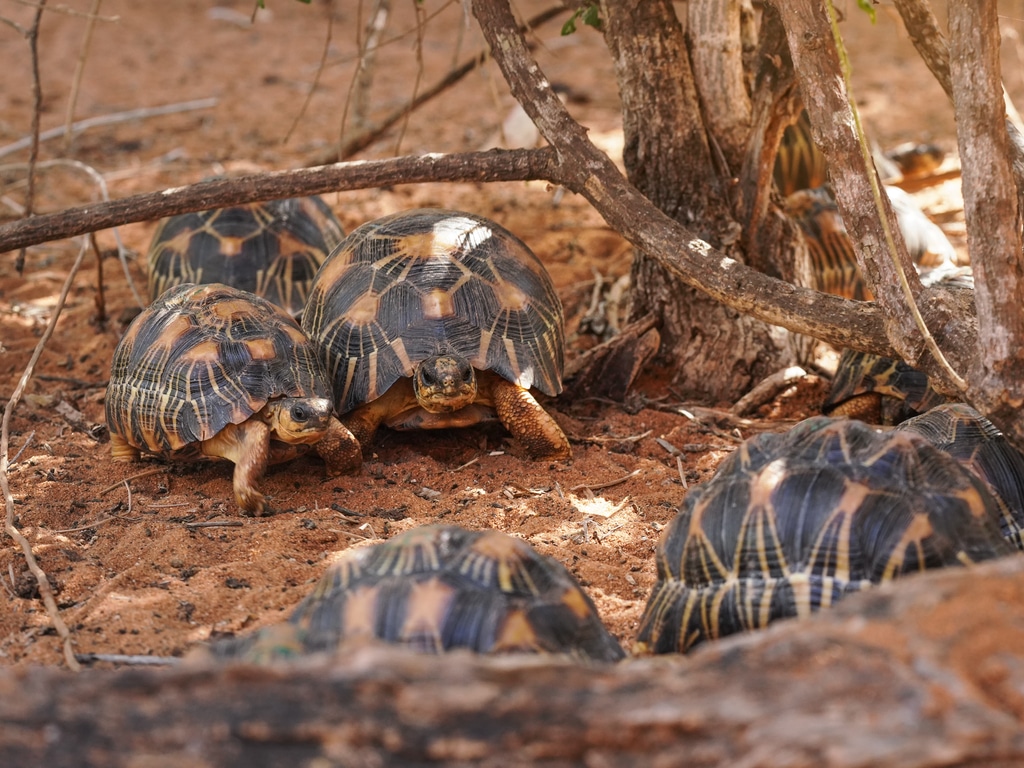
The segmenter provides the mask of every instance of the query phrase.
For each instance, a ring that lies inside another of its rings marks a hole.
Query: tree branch
[[[916,49],[947,95],[953,100],[953,88],[950,70],[950,56],[948,44],[940,29],[930,5],[924,0],[893,0],[907,31]],[[1008,118],[1005,122],[1009,138],[1010,157],[1012,161],[1014,178],[1017,189],[1018,207],[1024,208],[1024,137],[1018,127]]]
[[[763,321],[836,344],[861,349],[893,348],[884,334],[883,316],[877,307],[800,288],[772,278],[743,265],[711,247],[707,242],[663,213],[624,179],[610,159],[590,143],[585,130],[571,118],[528,50],[506,0],[474,0],[473,11],[512,92],[558,155],[563,185],[587,198],[610,226],[689,285],[694,286],[724,304]]]
[[[372,161],[355,161],[330,165],[204,181],[195,184],[132,196],[102,204],[88,205],[17,221],[0,227],[0,253],[26,246],[100,230],[123,224],[153,220],[170,215],[260,201],[410,183],[521,181],[535,179],[553,179],[558,176],[557,157],[551,149],[505,150],[449,155],[433,154]]]
[[[846,228],[855,244],[859,265],[878,302],[885,310],[887,330],[901,357],[916,364],[922,353],[921,336],[906,308],[897,266],[890,258],[886,235],[878,214],[870,178],[878,179],[873,165],[861,150],[856,131],[857,119],[852,109],[838,50],[822,0],[775,0],[775,5],[783,21],[803,100],[809,115],[815,142],[821,149],[833,171],[830,175]],[[904,272],[908,274],[915,295],[922,289],[888,203],[883,197],[888,227],[898,244],[897,252]]]
[[[686,282],[734,309],[767,322],[838,345],[888,355],[895,353],[885,334],[880,308],[823,294],[768,277],[729,258],[661,212],[624,179],[609,158],[590,143],[583,128],[570,117],[533,60],[505,2],[498,0],[478,0],[474,7],[497,60],[517,97],[533,118],[553,148],[397,158],[392,160],[355,162],[205,182],[23,220],[0,227],[0,251],[105,228],[179,213],[255,201],[405,183],[545,179],[584,195],[612,227]],[[961,325],[947,325],[950,334],[962,335]]]

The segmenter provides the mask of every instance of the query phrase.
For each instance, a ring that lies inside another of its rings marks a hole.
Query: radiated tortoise
[[[342,226],[326,203],[319,196],[262,202],[173,216],[162,220],[156,229],[148,254],[149,295],[151,302],[171,287],[184,283],[222,283],[262,296],[297,316],[305,303],[312,280],[321,263],[343,237]]]
[[[567,459],[572,455],[569,441],[552,416],[536,401],[531,388],[553,397],[562,390],[564,335],[562,307],[544,265],[520,239],[491,220],[469,213],[437,209],[420,209],[386,216],[356,228],[329,257],[315,277],[301,325],[320,348],[334,387],[336,411],[366,451],[380,425],[400,430],[462,427],[498,418],[533,458]]]
[[[254,634],[213,644],[213,655],[261,662],[319,651],[334,651],[345,642],[377,639],[429,654],[464,648],[479,653],[530,653],[563,654],[590,661],[616,661],[625,656],[620,645],[602,624],[593,603],[566,568],[552,558],[541,555],[526,542],[495,530],[471,531],[455,526],[432,525],[412,529],[377,545],[347,550],[328,570],[311,593],[295,610],[287,624],[273,626]]]
[[[186,284],[170,289],[136,317],[115,349],[105,404],[113,458],[128,461],[146,453],[169,459],[223,458],[234,462],[234,492],[238,505],[247,513],[264,514],[270,509],[257,485],[268,464],[290,460],[315,446],[332,473],[355,470],[361,465],[361,453],[353,435],[332,415],[332,391],[317,352],[296,322],[281,308],[258,296],[219,284],[201,285]]]
[[[1024,549],[1024,456],[992,422],[972,407],[963,403],[944,403],[901,423],[896,429],[917,433],[955,459],[979,477],[988,487],[997,501],[1003,535],[1020,549]]]
[[[635,650],[641,653],[684,652],[703,641],[762,627],[780,618],[806,616],[868,586],[926,569],[974,563],[1018,551],[1001,533],[999,508],[988,489],[976,476],[920,436],[906,431],[882,433],[854,420],[813,417],[782,434],[765,433],[746,441],[724,462],[710,481],[689,491],[677,515],[663,533],[657,549],[657,581],[642,618]]]

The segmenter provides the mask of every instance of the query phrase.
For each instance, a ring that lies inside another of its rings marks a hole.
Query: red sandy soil
[[[111,355],[124,327],[119,317],[136,306],[116,257],[102,262],[106,320],[98,320],[96,261],[90,254],[72,288],[62,314],[11,422],[10,479],[18,525],[49,577],[78,652],[176,655],[216,633],[240,632],[281,620],[307,592],[337,552],[433,522],[499,529],[520,537],[567,565],[593,597],[606,624],[629,647],[654,576],[654,543],[690,485],[706,480],[741,438],[815,414],[828,383],[812,376],[746,421],[731,422],[697,406],[727,411],[731,403],[691,403],[667,387],[670,372],[654,364],[624,403],[556,400],[550,407],[574,444],[572,462],[526,461],[499,427],[431,433],[382,433],[359,476],[328,479],[314,457],[271,469],[262,486],[282,513],[264,519],[241,517],[232,498],[229,464],[128,465],[111,461],[104,427],[103,402]],[[77,119],[213,96],[216,107],[96,128],[77,134],[67,155],[98,170],[114,198],[189,183],[209,176],[306,166],[337,141],[354,65],[359,17],[355,0],[336,2],[327,64],[305,112],[301,108],[317,74],[330,6],[277,0],[250,25],[251,2],[134,3],[106,0],[92,40],[76,110]],[[580,198],[533,184],[403,186],[328,196],[346,230],[394,210],[430,205],[469,210],[493,218],[522,237],[548,265],[566,309],[570,359],[597,340],[576,330],[588,309],[596,274],[611,280],[628,273],[632,251]],[[882,12],[875,28],[850,4],[848,25],[863,116],[886,147],[906,140],[933,141],[955,154],[950,109],[892,18]],[[500,143],[500,125],[514,104],[494,66],[488,64],[412,115],[405,127],[388,132],[358,158],[480,149]],[[0,259],[0,402],[10,397],[50,317],[79,245],[64,241],[29,248],[23,275],[14,272],[14,253]],[[561,19],[536,30],[537,54],[549,79],[571,85],[570,111],[614,152],[619,136],[614,75],[600,36],[586,27],[568,38],[557,34]],[[0,664],[58,664],[61,651],[23,556],[9,538],[0,551]],[[83,17],[47,11],[39,40],[44,130],[62,124],[85,25]],[[418,65],[409,4],[394,10],[370,98],[371,120],[388,113],[414,92]],[[6,63],[0,101],[0,147],[29,134],[32,101],[28,46],[11,28],[0,24],[0,56]],[[422,57],[422,89],[482,47],[472,21],[456,51],[461,6],[427,1]],[[98,199],[94,183],[79,170],[60,165],[40,171],[36,210],[48,212]],[[144,290],[144,256],[155,223],[121,227],[134,284]],[[961,230],[955,182],[922,198],[955,238]],[[8,203],[24,201],[23,169],[1,170],[0,217],[17,218]],[[32,8],[8,5],[0,13],[27,27]],[[44,143],[41,160],[62,156],[61,138]],[[546,6],[531,0],[517,4],[527,17]],[[113,232],[96,236],[103,250],[116,246]],[[69,0],[68,6],[86,12],[85,0]],[[1,161],[25,162],[24,150]],[[679,449],[678,461],[658,439]]]

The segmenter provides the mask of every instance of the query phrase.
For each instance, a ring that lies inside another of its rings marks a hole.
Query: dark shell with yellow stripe
[[[151,301],[173,286],[185,283],[222,283],[262,296],[297,316],[304,305],[313,279],[319,266],[344,237],[342,226],[326,203],[318,197],[278,200],[179,215],[163,219],[158,226],[148,253],[149,295]]]
[[[564,335],[562,306],[543,264],[520,239],[491,220],[465,212],[436,209],[421,209],[386,216],[356,228],[329,257],[315,278],[302,321],[304,330],[321,346],[335,390],[337,413],[344,414],[383,395],[399,378],[412,376],[417,364],[435,355],[456,353],[478,370],[489,370],[527,390],[532,386],[551,396],[561,393],[564,358]]]
[[[834,416],[847,416],[869,422],[890,425],[896,424],[948,402],[949,398],[935,389],[927,375],[904,361],[854,350],[846,349],[841,354],[829,393],[821,407],[824,414]],[[920,277],[925,287],[938,286],[959,295],[956,301],[973,306],[973,277],[969,268],[930,268],[921,270]]]
[[[859,422],[816,417],[800,423],[784,434],[762,434],[743,443],[709,482],[689,492],[678,515],[664,531],[657,550],[658,579],[641,621],[636,650],[641,653],[683,652],[705,640],[763,627],[778,619],[808,615],[855,591],[917,571],[978,562],[1018,551],[1001,535],[999,507],[983,483],[954,459],[911,432],[878,432]]]
[[[315,348],[297,324],[283,309],[260,297],[220,284],[201,285],[184,284],[171,289],[136,317],[115,349],[106,397],[106,416],[109,430],[137,448],[165,458],[185,458],[198,455],[200,443],[214,436],[229,424],[241,424],[276,398],[331,398],[331,389]]]
[[[822,406],[822,411],[827,415],[857,418],[872,423],[891,425],[899,423],[949,401],[947,397],[935,390],[926,374],[903,361],[845,348],[841,354],[829,393]]]
[[[1024,456],[993,423],[970,406],[962,403],[945,403],[937,406],[920,415],[903,422],[895,429],[918,433],[942,451],[950,455],[983,480],[995,497],[1000,513],[1000,522],[1003,536],[1024,551]]]
[[[495,530],[471,531],[457,527],[433,525],[412,529],[381,544],[347,551],[325,574],[311,594],[297,607],[286,627],[277,626],[213,649],[215,655],[240,657],[257,662],[318,651],[334,651],[345,641],[378,639],[430,654],[464,648],[479,653],[530,653],[563,654],[590,661],[617,661],[625,655],[620,645],[602,624],[592,601],[562,564],[535,551],[528,543]]]

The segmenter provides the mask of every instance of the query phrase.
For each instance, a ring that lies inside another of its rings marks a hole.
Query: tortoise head
[[[301,397],[303,398],[283,398],[271,401],[261,410],[261,418],[270,426],[274,439],[290,444],[313,444],[319,442],[328,431],[332,412],[332,401],[327,398]]]
[[[427,358],[418,365],[413,376],[413,386],[418,404],[425,410],[431,413],[448,413],[456,411],[472,403],[477,397],[477,382],[473,367],[466,359],[458,355],[445,354]]]

